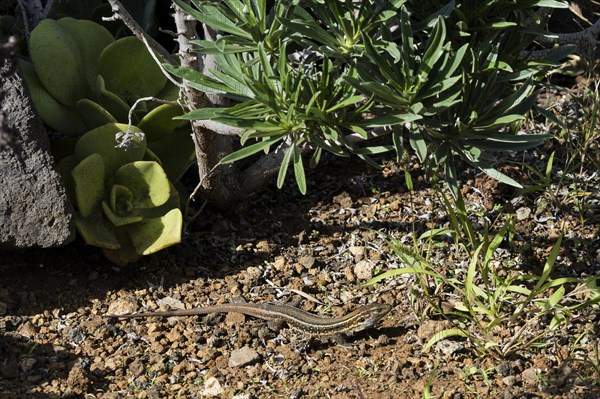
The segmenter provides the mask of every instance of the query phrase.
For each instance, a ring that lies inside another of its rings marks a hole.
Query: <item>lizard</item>
[[[170,317],[204,315],[214,313],[226,313],[235,312],[266,320],[279,320],[284,321],[290,326],[313,335],[322,336],[344,333],[349,334],[371,328],[380,320],[391,311],[391,305],[374,303],[363,306],[348,314],[338,317],[325,317],[313,314],[291,306],[272,304],[228,303],[190,309],[156,312],[149,312],[126,314],[109,314],[102,317],[124,319],[154,317]]]

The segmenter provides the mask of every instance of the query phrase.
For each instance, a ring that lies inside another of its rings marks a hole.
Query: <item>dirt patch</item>
[[[0,398],[130,397],[145,398],[211,397],[262,398],[418,398],[428,389],[437,398],[499,397],[504,398],[596,398],[600,395],[598,370],[589,362],[575,361],[598,344],[598,315],[573,322],[570,328],[548,337],[547,344],[503,359],[495,356],[479,356],[469,343],[459,339],[444,340],[425,352],[424,344],[431,336],[447,326],[445,319],[432,313],[414,292],[414,281],[399,276],[371,286],[362,286],[364,280],[399,265],[397,257],[390,253],[380,231],[406,241],[432,228],[447,226],[448,221],[433,190],[419,184],[411,195],[403,189],[403,171],[390,161],[383,172],[366,170],[360,162],[337,159],[329,161],[325,168],[310,177],[311,189],[306,197],[298,195],[291,184],[283,191],[269,190],[247,204],[246,210],[227,218],[207,210],[187,233],[183,244],[144,259],[138,264],[121,270],[108,263],[97,251],[78,242],[64,248],[15,254],[2,253],[0,300],[6,332],[0,340]],[[131,311],[166,309],[173,306],[191,307],[226,302],[238,297],[253,303],[290,303],[312,312],[337,316],[372,301],[391,304],[395,309],[375,328],[349,337],[350,347],[310,337],[281,325],[234,314],[170,319],[110,320],[101,317],[117,307]],[[539,196],[512,201],[518,208],[530,207],[535,218],[550,209],[578,233],[565,239],[563,273],[599,275],[598,224],[582,223],[577,214],[539,204]],[[506,257],[538,274],[555,238],[553,229],[531,216],[516,222],[516,248],[506,248]],[[514,191],[485,177],[473,175],[464,191],[466,200],[481,207],[483,217],[491,217],[514,198]],[[449,242],[440,252],[448,257],[440,262],[440,273],[452,270],[464,260]],[[576,354],[569,343],[587,332]],[[597,214],[598,202],[588,201],[587,216]],[[322,302],[324,306],[297,295],[298,290]]]

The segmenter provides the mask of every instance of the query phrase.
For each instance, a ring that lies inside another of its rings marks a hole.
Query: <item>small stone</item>
[[[228,363],[229,367],[240,367],[252,364],[259,360],[259,354],[253,349],[247,346],[232,351]]]
[[[186,308],[184,303],[181,301],[174,298],[170,296],[166,296],[168,297],[164,297],[157,300],[156,303],[159,308],[163,308],[168,307],[168,308],[173,309],[182,310]]]
[[[243,324],[245,321],[245,316],[241,313],[234,312],[230,312],[229,314],[228,312],[225,318],[225,324],[229,326],[232,326],[236,324]]]
[[[299,258],[298,261],[301,265],[307,269],[311,268],[314,264],[315,263],[315,259],[314,257],[309,255],[306,255]]]
[[[419,327],[417,331],[417,335],[420,339],[425,341],[430,339],[433,335],[446,329],[450,327],[450,322],[446,320],[425,320]]]
[[[348,249],[351,254],[356,257],[356,256],[360,256],[360,257],[364,256],[365,252],[365,247],[363,246],[352,246],[348,248]]]
[[[354,282],[356,279],[352,269],[350,266],[348,266],[344,268],[342,272],[343,272],[345,279],[349,282]]]
[[[241,393],[232,397],[232,399],[249,399],[251,398],[250,393]]]
[[[25,358],[20,361],[20,368],[26,373],[27,373],[32,369],[36,362],[36,360],[35,359],[30,357],[31,358]]]
[[[151,351],[154,353],[163,353],[165,349],[163,345],[162,345],[157,341],[156,341],[151,344]]]
[[[511,387],[515,384],[516,380],[516,377],[511,375],[510,376],[504,377],[502,380],[502,381],[507,387]]]
[[[522,207],[516,210],[516,216],[518,221],[522,221],[528,219],[531,213],[531,209],[527,207]]]
[[[27,321],[21,325],[17,330],[16,333],[24,337],[30,338],[34,337],[37,333],[37,329],[31,321]]]
[[[266,240],[261,240],[257,242],[256,247],[257,252],[268,253],[272,252],[268,241]]]
[[[137,310],[138,306],[135,298],[128,297],[126,298],[120,298],[117,300],[110,303],[107,313],[110,314],[119,315],[133,313]]]
[[[463,344],[459,342],[455,341],[448,340],[446,339],[447,340],[442,340],[437,343],[436,345],[436,349],[446,355],[451,355],[456,352],[462,349],[463,348]]]
[[[354,273],[359,280],[367,280],[372,278],[372,274],[374,269],[374,264],[373,266],[370,262],[362,260],[364,261],[360,261],[355,265],[354,269]]]
[[[114,356],[110,356],[108,357],[107,357],[104,363],[106,369],[113,371],[121,368],[124,366],[121,357]]]
[[[286,269],[286,261],[284,256],[279,256],[275,258],[275,260],[272,265],[273,265],[274,270],[278,271],[282,271]]]
[[[145,371],[145,364],[143,363],[138,359],[135,359],[128,367],[128,371],[132,378],[139,376]]]
[[[216,397],[221,396],[222,392],[223,394],[223,389],[219,381],[214,377],[210,377],[205,381],[202,393],[203,396],[212,397]]]
[[[526,369],[521,373],[521,377],[522,377],[524,383],[529,384],[534,384],[538,381],[539,370],[533,367],[529,367],[531,368]]]
[[[348,208],[352,207],[353,202],[350,196],[347,192],[344,192],[332,198],[334,203],[339,205],[343,208]]]

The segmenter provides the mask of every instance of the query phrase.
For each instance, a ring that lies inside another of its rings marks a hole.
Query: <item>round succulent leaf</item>
[[[103,106],[118,122],[127,123],[130,108],[124,100],[116,94],[106,89],[105,82],[102,76],[98,75],[96,80],[99,104]],[[138,120],[134,112],[132,121],[135,125],[138,121]]]
[[[156,96],[158,98],[169,101],[177,101],[179,97],[180,93],[180,88],[172,82],[169,80],[167,80],[166,84]]]
[[[87,217],[83,217],[77,213],[75,216],[76,226],[78,231],[86,243],[86,244],[98,247],[112,249],[117,249],[121,247],[121,245],[114,232],[113,227],[109,226],[107,221],[102,217],[102,213],[94,213]]]
[[[139,223],[134,224],[126,227],[137,253],[143,255],[148,255],[175,244],[181,242],[182,216],[180,209],[173,209],[162,217],[145,219]]]
[[[45,124],[51,128],[67,136],[79,136],[87,130],[86,126],[80,116],[74,108],[66,106],[55,99],[41,83],[35,71],[33,64],[28,61],[21,59],[19,62],[21,70],[27,82],[31,98],[36,109],[39,115]]]
[[[139,222],[143,220],[143,217],[139,215],[130,214],[123,216],[119,215],[114,212],[106,201],[102,201],[102,208],[105,214],[114,226],[119,227]]]
[[[133,145],[127,149],[121,148],[116,148],[117,142],[115,136],[119,132],[123,133],[127,131],[127,124],[109,123],[88,132],[79,139],[75,148],[75,154],[79,159],[83,159],[93,153],[97,153],[101,155],[104,160],[107,179],[107,183],[111,184],[116,172],[122,165],[142,159],[146,151],[146,143],[145,139],[139,139],[135,134]],[[136,127],[131,125],[131,132],[142,132]]]
[[[140,97],[155,96],[164,87],[167,80],[146,48],[135,36],[128,36],[115,41],[103,50],[98,63],[98,70],[105,80],[106,88],[122,97],[131,104]]]
[[[29,46],[30,55],[39,80],[52,96],[61,103],[67,106],[74,106],[78,100],[86,96],[86,82],[83,70],[83,60],[74,37],[60,26],[57,21],[50,19],[44,19],[31,31]]]
[[[125,266],[129,263],[134,262],[140,259],[141,255],[137,253],[127,230],[128,226],[122,227],[115,227],[114,232],[121,246],[117,249],[103,249],[104,256],[112,262],[118,265]]]
[[[110,198],[110,206],[111,210],[115,213],[120,216],[125,216],[132,213],[133,207],[133,194],[127,187],[118,184],[114,184],[111,189]]]
[[[183,115],[182,107],[170,104],[162,104],[149,112],[141,119],[137,125],[146,135],[148,142],[158,141],[164,138],[170,134],[184,122],[189,126],[188,122],[180,120],[173,120],[174,117]]]
[[[96,80],[98,69],[97,65],[100,55],[105,48],[114,41],[112,34],[103,26],[93,21],[68,17],[64,17],[57,21],[58,25],[72,37],[75,41],[81,56],[81,66],[86,85],[87,97],[97,99]]]
[[[170,181],[169,183],[169,197],[167,201],[163,204],[159,206],[155,207],[147,208],[140,208],[137,210],[143,218],[155,218],[163,216],[171,210],[177,208],[181,209],[182,208],[180,192]]]
[[[71,172],[73,180],[74,186],[76,204],[80,214],[84,217],[89,216],[94,213],[98,213],[99,209],[100,203],[104,195],[105,177],[105,165],[101,154],[94,153],[83,159]]]
[[[125,186],[133,193],[133,204],[134,208],[153,208],[164,204],[169,199],[170,193],[170,184],[165,172],[157,162],[149,161],[136,161],[122,166],[117,170],[115,178],[115,183]]]
[[[94,129],[98,127],[102,126],[108,123],[117,123],[117,120],[104,108],[99,104],[89,99],[83,99],[78,101],[76,107],[84,122],[88,129]]]

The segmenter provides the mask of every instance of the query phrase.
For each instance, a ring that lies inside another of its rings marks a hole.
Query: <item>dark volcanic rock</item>
[[[73,211],[68,201],[62,180],[54,168],[53,159],[49,152],[49,144],[41,122],[33,110],[26,86],[17,68],[17,62],[11,53],[12,42],[0,41],[0,249],[11,249],[37,247],[53,247],[68,243],[75,237]]]

